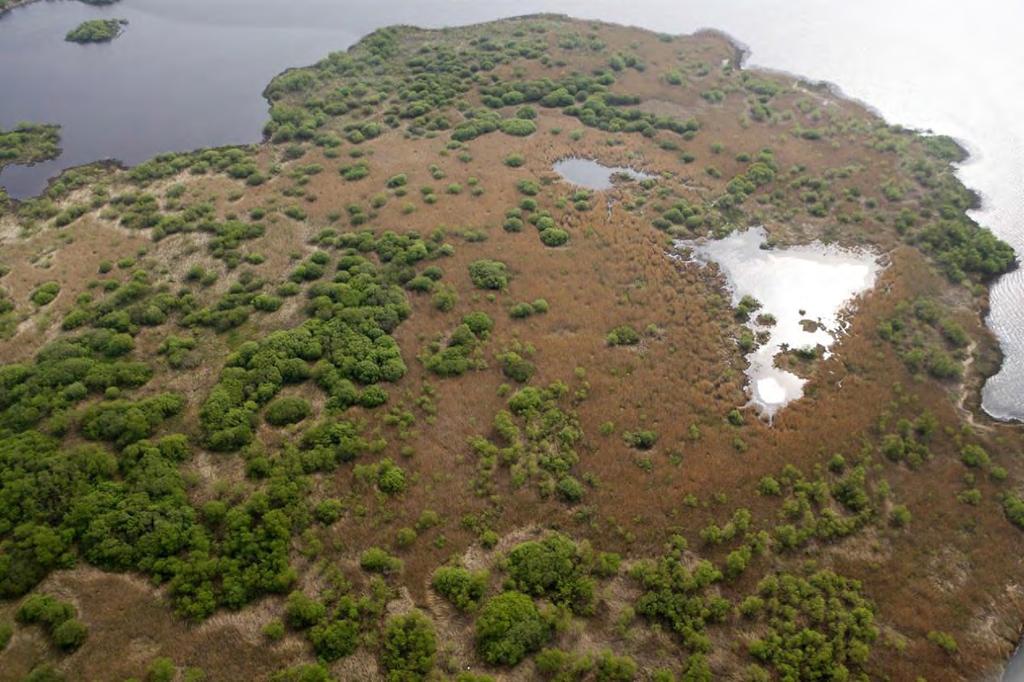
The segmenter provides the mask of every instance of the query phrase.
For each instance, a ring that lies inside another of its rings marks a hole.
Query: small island
[[[85,21],[66,35],[66,40],[80,44],[110,42],[119,36],[128,22],[123,19],[99,19]]]
[[[59,154],[60,126],[25,122],[17,124],[10,130],[0,129],[0,172],[8,165],[25,164],[31,164],[55,158]]]

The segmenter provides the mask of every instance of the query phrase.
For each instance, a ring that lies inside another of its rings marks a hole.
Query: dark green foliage
[[[437,647],[433,626],[428,618],[419,611],[413,611],[391,618],[388,622],[384,631],[381,655],[382,668],[386,671],[388,682],[413,682],[425,679],[433,668]]]
[[[182,396],[175,394],[162,394],[145,399],[132,401],[118,400],[100,403],[90,407],[81,415],[81,425],[83,433],[88,439],[107,441],[122,446],[150,437],[163,421],[177,414],[184,408],[185,402]]]
[[[435,571],[432,578],[432,586],[436,591],[447,599],[457,608],[462,611],[474,610],[486,593],[489,577],[486,571],[473,572],[461,567],[449,566],[442,566]]]
[[[300,397],[287,396],[275,400],[268,405],[265,415],[266,422],[275,426],[282,426],[296,423],[303,420],[311,414],[311,407],[308,401]]]
[[[488,337],[495,322],[485,313],[477,311],[465,316],[461,324],[454,329],[444,345],[439,341],[430,344],[421,356],[424,366],[433,373],[443,377],[459,376],[467,371],[472,367],[484,365],[479,352],[482,344]]]
[[[21,431],[32,427],[49,417],[52,422],[60,423],[74,404],[93,394],[103,392],[110,388],[128,389],[143,385],[150,379],[152,372],[146,365],[114,359],[124,351],[123,337],[103,328],[72,338],[61,339],[43,348],[31,364],[10,364],[0,367],[0,433]]]
[[[497,290],[503,289],[508,285],[509,276],[505,264],[499,261],[491,260],[477,260],[470,264],[469,269],[470,278],[475,286],[482,289]]]
[[[534,364],[517,353],[513,351],[508,351],[497,356],[501,365],[503,374],[511,379],[520,383],[525,383],[530,379],[535,371]]]
[[[536,132],[536,125],[530,120],[523,118],[511,118],[502,120],[500,127],[501,131],[509,135],[524,137]]]
[[[595,586],[594,580],[590,576],[590,564],[592,560],[589,550],[579,547],[562,534],[552,534],[543,540],[521,543],[511,550],[505,559],[509,578],[505,587],[536,597],[543,597],[556,604],[566,606],[579,615],[592,612]]]
[[[746,322],[745,321],[749,320],[751,314],[762,307],[760,302],[755,298],[749,295],[744,295],[736,306],[735,313],[737,320]]]
[[[0,654],[6,648],[13,635],[14,629],[12,625],[8,622],[4,621],[0,623]]]
[[[476,646],[481,657],[490,664],[513,666],[531,653],[539,649],[551,636],[551,627],[541,615],[533,601],[522,593],[511,591],[497,595],[484,604],[476,621]]]
[[[342,597],[338,605],[332,608],[323,619],[311,628],[307,634],[317,655],[322,661],[329,662],[351,655],[358,645],[359,625],[358,619],[359,611],[355,603],[349,597]]]
[[[60,292],[61,288],[58,282],[53,281],[49,281],[41,284],[35,288],[30,296],[30,300],[38,306],[45,306],[54,300]]]
[[[411,312],[403,290],[396,284],[405,268],[429,257],[437,245],[429,245],[417,236],[400,236],[388,231],[376,239],[371,233],[353,233],[337,236],[338,243],[353,249],[339,260],[335,281],[311,286],[309,311],[314,318],[295,328],[272,333],[260,341],[243,343],[228,359],[219,382],[202,406],[200,416],[209,448],[217,450],[234,450],[252,441],[257,407],[270,401],[286,383],[300,383],[311,377],[329,394],[328,409],[344,409],[357,403],[369,407],[380,404],[387,395],[371,384],[400,379],[406,370],[397,344],[390,334]],[[375,251],[385,265],[376,266],[356,251]],[[360,393],[357,384],[370,385]]]
[[[860,592],[860,584],[827,571],[820,571],[805,578],[789,574],[779,574],[762,579],[757,592],[764,604],[757,614],[768,624],[769,630],[750,643],[749,648],[752,655],[762,663],[774,669],[782,679],[844,679],[861,671],[870,658],[870,647],[879,634],[874,622],[874,607]]]
[[[37,593],[25,599],[16,612],[16,617],[19,622],[25,624],[39,624],[44,628],[56,646],[64,652],[74,651],[83,644],[88,635],[87,627],[75,618],[75,609],[71,604],[60,601],[48,595]]]
[[[563,229],[555,227],[550,227],[540,232],[540,237],[543,244],[550,247],[555,247],[565,245],[569,240],[569,233]]]
[[[55,645],[60,649],[64,651],[74,651],[82,645],[88,636],[88,628],[81,622],[73,618],[65,621],[53,629],[51,633],[51,637]]]
[[[292,592],[288,597],[285,609],[285,620],[290,627],[298,629],[310,627],[320,621],[326,612],[326,606],[300,592]]]
[[[683,538],[676,536],[669,543],[667,555],[657,560],[640,564],[634,571],[633,575],[640,583],[644,591],[636,606],[636,612],[650,619],[662,622],[678,635],[688,649],[699,652],[710,651],[711,643],[706,631],[707,625],[723,621],[731,611],[731,604],[721,597],[710,594],[708,589],[722,579],[722,573],[707,561],[701,560],[691,569],[686,568],[681,561],[686,544]]]
[[[478,493],[483,494],[492,488],[491,475],[499,461],[511,467],[514,474],[524,482],[529,476],[536,481],[541,495],[550,495],[556,492],[557,482],[571,471],[580,459],[575,447],[583,437],[577,414],[560,408],[559,401],[568,393],[568,386],[557,381],[546,388],[526,387],[514,393],[508,402],[509,411],[500,411],[494,418],[493,426],[501,446],[481,437],[472,438],[469,443],[479,458],[478,467],[480,474],[476,483]]]

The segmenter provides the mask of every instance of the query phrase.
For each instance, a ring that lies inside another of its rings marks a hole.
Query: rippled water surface
[[[869,253],[858,253],[818,244],[776,249],[764,249],[766,234],[762,228],[752,228],[721,239],[696,242],[677,242],[677,246],[692,248],[696,260],[716,263],[726,278],[735,306],[745,296],[753,296],[762,306],[752,317],[748,325],[752,331],[768,333],[768,340],[746,356],[750,363],[746,371],[751,402],[764,414],[770,417],[787,404],[801,397],[805,381],[795,374],[775,366],[776,357],[784,350],[822,347],[826,356],[844,327],[842,314],[854,298],[872,287],[879,269],[875,256]],[[774,324],[759,324],[756,317],[767,313],[775,319]]]

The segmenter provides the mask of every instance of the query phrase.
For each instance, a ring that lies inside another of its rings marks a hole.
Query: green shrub
[[[559,497],[563,500],[570,503],[575,503],[580,501],[584,494],[584,490],[583,486],[577,479],[569,475],[567,475],[560,478],[556,486],[556,491]]]
[[[371,572],[386,574],[396,573],[401,571],[403,567],[403,562],[399,559],[391,555],[384,550],[377,547],[371,547],[363,552],[360,557],[360,566],[365,570]]]
[[[318,657],[323,661],[330,662],[351,655],[355,651],[358,644],[359,624],[357,620],[358,610],[354,604],[347,598],[343,598],[341,607],[335,609],[331,616],[312,627],[309,632],[309,638]]]
[[[518,545],[509,552],[506,560],[509,577],[507,585],[520,592],[537,597],[544,597],[556,604],[565,606],[580,614],[586,614],[592,610],[595,585],[589,574],[590,556],[565,536],[555,533],[540,541],[529,541]]]
[[[517,153],[513,153],[508,155],[504,158],[504,164],[509,167],[516,168],[520,167],[525,164],[525,157],[521,154]]]
[[[936,645],[949,655],[953,655],[957,653],[959,649],[956,639],[951,635],[945,632],[935,630],[928,632],[927,637],[928,641]]]
[[[503,374],[511,379],[520,383],[525,383],[531,378],[535,371],[534,364],[517,353],[513,351],[508,351],[499,355],[498,358],[501,364]]]
[[[630,325],[621,325],[614,328],[607,334],[606,339],[609,346],[635,345],[640,342],[640,335],[638,331]]]
[[[566,244],[569,240],[569,233],[565,230],[560,228],[552,227],[541,231],[540,236],[542,243],[549,247],[556,247]]]
[[[501,131],[509,135],[524,137],[530,135],[536,131],[536,126],[531,120],[522,118],[512,118],[502,120],[500,127]]]
[[[146,682],[172,682],[176,675],[177,669],[173,662],[170,658],[160,657],[153,660],[147,671]]]
[[[469,265],[469,272],[472,283],[478,288],[492,290],[499,290],[503,289],[507,286],[509,278],[508,272],[505,264],[499,261],[483,259],[475,261]]]
[[[57,297],[60,292],[61,288],[59,283],[55,281],[49,281],[41,284],[34,290],[30,296],[30,300],[38,306],[42,307],[52,302]]]
[[[433,626],[428,618],[419,611],[412,611],[405,614],[392,617],[385,626],[381,655],[382,668],[386,671],[388,680],[392,682],[407,682],[425,679],[434,667],[437,645]]]
[[[285,608],[285,620],[290,627],[298,629],[310,627],[320,621],[326,613],[326,607],[321,603],[297,591],[288,595]]]
[[[656,432],[648,430],[638,430],[636,431],[628,431],[623,434],[623,438],[627,445],[633,448],[641,450],[647,450],[653,447],[657,441],[658,435]]]
[[[477,618],[475,639],[478,653],[488,664],[513,666],[538,649],[548,640],[551,634],[551,626],[541,615],[532,600],[522,593],[511,591],[493,597],[483,605]]]
[[[275,426],[282,426],[299,422],[311,415],[311,407],[308,401],[302,398],[289,396],[277,399],[269,404],[264,417],[268,423]]]
[[[489,579],[489,574],[485,571],[473,572],[461,567],[443,566],[435,571],[432,578],[432,587],[461,611],[470,611],[476,609],[486,592]]]
[[[79,620],[72,618],[65,621],[53,629],[51,633],[52,640],[58,647],[64,651],[73,651],[80,647],[84,642],[88,635],[88,628]]]
[[[390,459],[386,458],[378,464],[378,469],[376,483],[378,489],[382,492],[388,495],[395,495],[403,492],[406,488],[407,484],[404,470]]]

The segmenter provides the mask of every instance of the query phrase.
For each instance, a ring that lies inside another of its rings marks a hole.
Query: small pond
[[[748,326],[755,333],[767,333],[767,340],[748,354],[749,366],[747,371],[751,401],[769,419],[788,403],[801,397],[805,380],[793,373],[775,366],[776,357],[787,349],[824,348],[825,357],[837,337],[844,329],[843,313],[855,297],[871,288],[881,267],[872,253],[845,250],[817,243],[808,245],[773,249],[762,248],[766,239],[766,232],[760,227],[738,232],[719,240],[677,241],[676,246],[692,249],[694,259],[700,262],[717,264],[728,282],[734,307],[747,295],[757,298],[762,307],[752,314]],[[757,320],[762,315],[774,316],[775,324],[760,324]]]
[[[577,157],[569,157],[558,161],[553,165],[553,169],[567,182],[595,191],[610,190],[613,186],[613,178],[621,175],[637,181],[656,177],[627,167],[606,166],[594,160]]]

